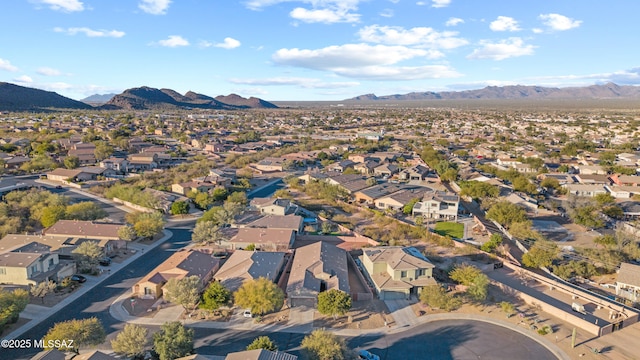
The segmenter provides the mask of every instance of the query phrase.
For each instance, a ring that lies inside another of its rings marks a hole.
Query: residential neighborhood
[[[557,358],[580,357],[586,347],[600,349],[613,340],[611,359],[631,358],[623,340],[638,330],[640,287],[640,222],[640,151],[628,116],[575,111],[561,115],[530,110],[496,117],[491,111],[430,108],[392,109],[335,109],[328,108],[222,112],[195,111],[33,115],[6,114],[0,130],[2,167],[0,214],[0,294],[25,294],[28,304],[14,314],[15,322],[2,322],[3,337],[32,332],[40,314],[56,314],[56,308],[101,288],[101,282],[117,281],[120,290],[102,311],[120,324],[160,326],[166,331],[195,331],[195,339],[182,359],[305,358],[293,347],[248,349],[222,343],[215,348],[202,342],[205,329],[272,330],[274,339],[283,331],[294,331],[309,336],[320,330],[349,339],[379,330],[399,335],[408,326],[426,326],[431,316],[486,317],[507,327],[521,330],[536,343],[559,339],[548,347]],[[110,359],[122,355],[115,334],[81,345],[76,359]],[[345,351],[388,354],[395,349],[355,345]],[[134,354],[154,357],[150,336]],[[56,348],[27,358],[57,358],[60,348]],[[575,327],[583,337],[577,346],[571,338]],[[139,275],[120,279],[128,271]]]

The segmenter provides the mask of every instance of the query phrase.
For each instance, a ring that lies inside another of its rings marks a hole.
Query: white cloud
[[[460,24],[464,23],[464,19],[452,17],[448,19],[445,24],[447,26],[456,26]]]
[[[47,5],[51,9],[56,11],[71,12],[76,12],[84,10],[84,6],[82,2],[77,0],[35,0],[39,3]]]
[[[458,72],[446,65],[406,66],[390,66],[402,61],[431,55],[428,50],[411,48],[403,46],[396,46],[357,44],[346,44],[338,46],[331,46],[315,50],[299,49],[280,49],[272,57],[275,63],[316,70],[330,71],[340,76],[363,79],[388,80],[405,80],[429,78],[444,78],[461,76]]]
[[[543,29],[537,28],[533,28],[532,31],[533,33],[538,34],[543,33],[544,31]]]
[[[424,1],[419,1],[415,3],[417,4],[415,5],[420,6],[425,6],[428,4]]]
[[[544,24],[553,30],[558,31],[563,31],[579,27],[583,21],[572,19],[562,15],[558,14],[550,13],[552,14],[540,14],[539,19],[543,21]]]
[[[13,79],[14,82],[21,83],[33,83],[33,79],[30,77],[26,75],[23,75]]]
[[[498,16],[496,20],[492,21],[489,26],[492,31],[519,31],[522,29],[518,26],[518,22],[514,19],[510,17],[502,16]]]
[[[533,55],[535,46],[525,44],[521,38],[517,37],[513,37],[511,38],[505,39],[498,42],[492,42],[485,40],[480,42],[481,48],[475,50],[466,58],[473,59],[482,59],[503,60],[508,58],[529,55]]]
[[[300,49],[296,48],[290,49],[279,49],[272,57],[275,62],[279,64],[288,65],[319,70],[329,70],[337,68],[356,68],[366,66],[394,64],[401,61],[419,57],[426,56],[428,52],[421,49],[414,49],[402,46],[394,46],[359,44],[344,44],[346,45],[332,46],[314,50]]]
[[[332,89],[353,87],[361,84],[358,82],[328,82],[313,78],[291,77],[273,77],[275,78],[252,79],[230,79],[229,81],[236,84],[267,86],[298,86],[303,88],[324,89]]]
[[[325,24],[347,22],[345,23],[358,22],[361,15],[348,12],[350,9],[341,8],[333,9],[329,8],[308,10],[308,9],[298,7],[290,12],[290,16],[295,19],[308,23],[327,23]]]
[[[10,61],[0,58],[0,70],[11,71],[9,72],[14,72],[18,71],[18,68],[10,63]]]
[[[385,9],[381,11],[379,15],[383,17],[385,17],[390,18],[394,16],[394,11],[391,9]]]
[[[371,25],[363,28],[359,30],[358,34],[361,40],[368,42],[394,45],[415,46],[433,49],[451,49],[466,45],[468,41],[464,39],[456,37],[459,32],[449,31],[440,32],[428,27],[417,27],[409,29],[405,29],[401,27],[391,27],[387,26]]]
[[[189,44],[188,40],[187,40],[181,36],[177,35],[172,35],[167,38],[168,39],[158,41],[157,44],[158,45],[166,47],[174,47],[189,46]]]
[[[333,70],[336,74],[347,77],[369,80],[384,80],[388,81],[401,80],[436,79],[443,78],[455,78],[463,75],[446,65],[427,65],[425,66],[406,67],[383,66],[369,66],[357,68],[341,68]]]
[[[299,7],[294,8],[289,14],[294,19],[308,23],[324,23],[328,24],[335,23],[347,23],[358,22],[361,15],[354,12],[358,9],[358,5],[362,0],[251,0],[245,2],[245,6],[252,10],[261,10],[266,7],[282,3],[295,1],[311,5],[311,9]]]
[[[141,0],[138,7],[145,12],[154,15],[162,15],[166,14],[168,8],[172,0]]]
[[[241,42],[237,40],[230,37],[226,37],[222,43],[218,43],[213,46],[226,49],[233,49],[238,47],[241,46]]]
[[[451,0],[432,0],[432,7],[437,8],[441,8],[446,7],[451,4]]]
[[[388,1],[394,4],[396,4],[400,2],[400,0],[390,0]]]
[[[58,76],[62,74],[59,70],[47,67],[42,67],[38,69],[37,68],[37,73],[41,75],[48,76]]]
[[[106,37],[119,38],[124,36],[126,32],[115,30],[95,30],[85,27],[77,27],[64,29],[64,28],[57,27],[53,29],[56,32],[65,33],[69,35],[75,35],[80,33],[85,35],[88,37]]]

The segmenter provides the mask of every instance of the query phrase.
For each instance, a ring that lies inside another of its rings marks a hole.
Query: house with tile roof
[[[221,282],[229,291],[235,292],[245,281],[257,279],[263,277],[268,279],[277,284],[282,274],[286,258],[286,252],[275,252],[253,251],[235,250],[214,275],[214,279]]]
[[[164,285],[172,278],[180,279],[192,276],[196,276],[200,279],[200,283],[202,288],[212,279],[213,275],[219,268],[219,259],[215,258],[209,254],[202,252],[191,250],[183,250],[175,253],[140,280],[132,287],[132,295],[138,297],[156,299],[162,296]]]
[[[287,298],[290,306],[300,306],[315,307],[317,304],[317,297],[320,292],[332,289],[340,290],[350,294],[347,252],[330,243],[320,241],[298,248],[295,253],[286,289]]]
[[[424,287],[437,284],[432,273],[435,267],[422,253],[413,247],[385,246],[364,249],[361,260],[366,274],[374,285],[380,300],[408,299],[412,296],[418,296]]]
[[[264,251],[284,251],[291,248],[295,239],[295,231],[290,229],[253,228],[239,228],[237,234],[230,239],[226,244],[233,249],[245,249],[251,244],[255,245],[255,248]]]

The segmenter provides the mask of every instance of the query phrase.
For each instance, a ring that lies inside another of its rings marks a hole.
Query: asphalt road
[[[500,326],[479,321],[461,320],[443,320],[411,327],[402,333],[366,335],[346,339],[349,348],[358,349],[366,349],[379,356],[383,360],[408,359],[489,359],[548,360],[557,359],[554,355],[537,342],[521,334]],[[197,353],[208,355],[225,355],[230,352],[241,351],[258,336],[269,336],[277,345],[279,350],[300,356],[300,343],[305,335],[282,332],[274,333],[197,328],[195,334],[197,339],[195,346]]]
[[[83,296],[74,301],[60,311],[54,314],[35,327],[23,334],[19,339],[41,339],[55,323],[72,319],[78,319],[96,317],[100,320],[108,334],[121,330],[123,325],[120,321],[113,318],[109,313],[109,306],[124,292],[131,288],[137,279],[145,275],[170,256],[175,250],[183,247],[190,242],[191,234],[188,230],[178,229],[169,229],[174,235],[163,244],[149,251],[107,279],[99,285],[90,290]],[[42,349],[1,349],[0,359],[28,359]]]
[[[280,181],[274,183],[262,189],[252,193],[246,197],[250,198],[248,199],[259,198],[265,198],[269,197],[278,190],[286,187],[286,183],[285,185],[281,178]]]

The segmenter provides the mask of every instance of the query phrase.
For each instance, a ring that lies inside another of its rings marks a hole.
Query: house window
[[[405,271],[401,271],[401,278],[403,278],[407,277],[407,272]]]
[[[54,266],[54,260],[55,259],[51,258],[49,260],[49,265],[48,267],[50,268]]]
[[[425,275],[425,270],[423,269],[419,269],[417,270],[416,271],[416,277],[422,276]]]
[[[6,273],[6,268],[0,268],[0,275],[5,275]]]

